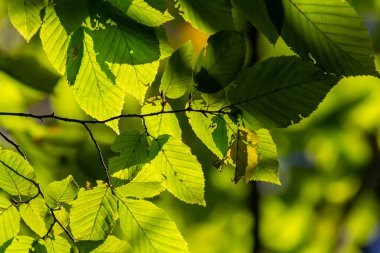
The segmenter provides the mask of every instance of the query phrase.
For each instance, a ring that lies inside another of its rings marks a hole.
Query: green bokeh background
[[[380,252],[380,92],[380,80],[372,77],[353,77],[343,79],[331,92],[315,112],[301,123],[284,130],[277,130],[272,132],[279,151],[280,175],[283,185],[257,184],[259,199],[252,200],[253,185],[242,182],[236,185],[232,181],[234,169],[226,167],[221,173],[213,167],[212,155],[184,123],[184,137],[204,166],[206,178],[206,207],[188,205],[165,193],[154,199],[156,204],[166,210],[175,221],[189,244],[192,253],[244,253],[253,251],[253,230],[255,223],[259,223],[262,252],[294,252],[311,253],[338,252],[351,253],[362,252],[371,253]],[[88,119],[75,102],[71,89],[64,79],[59,78],[47,60],[37,35],[28,45],[12,27],[6,14],[6,4],[1,0],[0,7],[0,112],[29,112],[39,114],[52,113],[71,118]],[[42,122],[30,119],[0,116],[0,130],[4,131],[20,145],[34,167],[42,186],[71,174],[83,187],[88,180],[94,184],[95,180],[104,177],[98,155],[86,132],[81,125],[51,121]],[[378,67],[380,59],[380,0],[357,0],[351,2],[366,21],[377,55]],[[294,54],[281,40],[273,47],[264,37],[259,37],[257,47],[260,60],[273,56]],[[106,126],[91,127],[107,158],[113,155],[109,148],[116,135]],[[133,97],[128,95],[124,113],[138,112],[139,106]],[[174,45],[181,42],[178,34],[181,24],[167,26]],[[121,121],[121,129],[142,127],[138,119],[130,119]],[[255,221],[250,204],[253,200],[259,203],[260,219]],[[1,139],[0,145],[3,149],[12,147]]]

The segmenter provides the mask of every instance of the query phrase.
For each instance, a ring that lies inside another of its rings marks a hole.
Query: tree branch
[[[25,160],[27,160],[26,156],[22,151],[19,145],[17,144],[13,141],[0,131],[0,136],[6,141],[14,147],[18,152],[19,153],[22,155]]]

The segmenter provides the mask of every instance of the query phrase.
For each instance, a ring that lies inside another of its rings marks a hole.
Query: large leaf
[[[103,120],[120,114],[123,108],[125,89],[119,85],[116,85],[110,80],[97,61],[97,55],[93,47],[94,44],[91,36],[86,31],[84,34],[83,59],[74,85],[75,97],[79,104],[84,111],[91,116],[99,120]],[[118,133],[118,121],[111,121],[108,125]]]
[[[193,85],[192,75],[193,71],[192,69],[193,53],[193,47],[190,41],[183,46],[175,51],[171,56],[167,64],[161,81],[160,90],[163,91],[166,97],[174,99],[178,98],[184,95],[187,90]]]
[[[127,253],[130,248],[128,243],[124,241],[123,241],[116,237],[111,235],[98,247],[92,251],[90,252],[93,253]]]
[[[56,181],[51,183],[46,187],[45,192],[45,198],[48,205],[53,208],[60,207],[61,203],[66,203],[71,204],[77,195],[78,189],[79,191],[78,186],[71,175],[66,178],[60,181]]]
[[[51,224],[47,224],[46,220],[47,212],[48,214],[48,209],[43,198],[38,197],[38,198],[33,199],[27,203],[25,203],[21,204],[19,208],[20,214],[25,223],[37,234],[40,236],[45,236]]]
[[[157,154],[148,166],[152,166],[155,171],[160,175],[162,175],[163,184],[167,190],[182,201],[193,204],[205,205],[204,194],[205,181],[201,166],[196,157],[191,152],[190,148],[184,144],[180,138],[176,137],[170,137],[166,136],[160,136],[153,144],[151,151],[152,154]]]
[[[168,102],[164,107],[161,104],[161,99],[153,99],[149,101],[142,107],[141,112],[143,114],[153,114],[157,113],[158,115],[153,116],[145,117],[146,126],[150,135],[156,138],[161,135],[167,134],[171,136],[177,137],[181,137],[181,131],[177,117],[174,113],[161,113],[162,110],[167,111],[171,111],[172,109]]]
[[[178,230],[174,222],[170,219],[166,213],[150,202],[140,200],[136,200],[121,198],[119,202],[120,223],[122,230],[133,249],[137,253],[148,253],[153,252],[168,253],[189,252],[185,241]]]
[[[20,216],[17,210],[8,199],[1,195],[0,196],[0,246],[7,241],[11,239],[17,235],[20,229]]]
[[[81,189],[78,194],[78,198],[73,203],[70,215],[70,226],[74,237],[78,240],[104,240],[114,226],[117,215],[117,203],[114,196],[113,196],[110,188],[98,181],[98,186],[90,190]]]
[[[228,29],[234,29],[234,21],[232,15],[232,8],[231,4],[229,0],[215,0],[211,1],[199,0],[180,0],[178,1],[181,13],[185,20],[192,24],[196,28],[209,33],[214,33],[221,30]]]
[[[8,2],[8,14],[13,25],[28,42],[39,29],[42,21],[41,20],[40,13],[44,6],[44,0],[13,0]]]
[[[337,82],[337,78],[331,75],[325,73],[311,63],[303,61],[295,56],[287,57],[271,58],[263,62],[259,63],[248,69],[239,76],[235,84],[231,85],[228,91],[229,101],[239,109],[242,110],[244,122],[249,125],[251,129],[265,128],[286,127],[292,124],[300,121],[303,117],[307,117],[310,113],[314,111],[329,91]]]
[[[159,26],[168,21],[172,20],[173,18],[168,11],[162,12],[156,9],[149,5],[146,1],[142,0],[127,0],[123,1],[115,0],[106,0],[121,11],[141,24],[149,26]]]
[[[36,246],[35,248],[35,252],[40,253],[70,253],[71,251],[71,246],[69,242],[65,239],[59,236],[57,236],[53,238],[47,238],[43,240],[39,240],[39,242]]]
[[[228,153],[232,159],[235,167],[235,175],[234,180],[236,184],[243,176],[246,182],[252,180],[269,182],[277,184],[280,184],[278,170],[277,153],[275,144],[274,144],[269,132],[265,129],[261,129],[255,132],[243,128],[239,128],[235,141],[232,144]]]
[[[323,68],[325,71],[347,76],[352,75],[372,75],[376,74],[373,52],[369,40],[368,33],[364,26],[364,21],[346,1],[338,0],[284,0],[285,17],[285,21],[282,33],[285,42],[303,58],[315,60],[317,65]]]
[[[185,113],[189,120],[190,125],[197,136],[207,147],[209,149],[219,158],[223,158],[225,154],[225,149],[224,151],[218,148],[216,142],[223,140],[224,136],[221,134],[214,135],[214,132],[217,126],[214,122],[212,117],[196,112],[192,112],[190,111]],[[206,106],[203,101],[199,100],[195,100],[190,106],[194,109],[206,109]],[[225,137],[227,137],[227,133],[225,133]],[[223,124],[223,121],[218,124]],[[219,116],[214,116],[217,117]]]
[[[0,150],[0,188],[12,195],[18,195],[33,196],[37,193],[37,189],[32,182],[25,179],[26,178],[32,180],[36,180],[36,175],[32,167],[21,156],[14,152],[9,150]]]
[[[27,236],[18,236],[16,237],[15,237],[10,245],[5,251],[5,253],[27,253],[31,252],[32,246],[35,240],[31,237]]]
[[[201,69],[195,76],[195,80],[200,91],[208,93],[214,93],[226,86],[238,76],[244,63],[246,51],[246,46],[244,38],[242,34],[236,31],[222,31],[211,36],[208,40],[208,44],[206,50],[207,53],[201,64]]]

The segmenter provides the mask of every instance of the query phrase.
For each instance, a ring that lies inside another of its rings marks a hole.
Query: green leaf
[[[43,199],[39,197],[34,199],[27,203],[21,204],[20,205],[19,209],[21,217],[24,221],[34,232],[40,236],[44,236],[47,232],[50,225],[46,223],[46,217],[48,213],[48,209],[45,203],[44,199]]]
[[[223,156],[225,156],[227,151],[229,141],[228,134],[227,123],[225,119],[225,117],[229,117],[227,116],[217,115],[212,118],[212,120],[214,124],[214,130],[212,133],[212,137],[218,149],[219,149]]]
[[[282,35],[286,43],[303,58],[312,60],[325,71],[347,76],[354,75],[378,75],[375,68],[373,51],[370,45],[368,33],[364,26],[364,21],[346,1],[338,0],[284,0],[285,20]]]
[[[61,224],[67,228],[69,224],[69,213],[64,207],[60,207],[60,209],[56,210],[54,210],[54,214],[56,218]],[[62,234],[64,232],[65,232],[62,228],[57,222],[53,227],[53,231],[55,236]]]
[[[61,207],[61,203],[66,203],[71,204],[74,199],[76,198],[78,190],[78,186],[71,175],[66,178],[60,181],[56,181],[51,183],[46,187],[45,192],[45,198],[48,205],[53,208]]]
[[[197,87],[201,92],[212,93],[218,91],[232,82],[239,74],[244,63],[246,51],[246,46],[244,38],[241,33],[234,31],[222,31],[211,36],[208,40],[208,44],[206,50],[206,57],[202,60],[201,70],[196,74],[195,79],[197,83]]]
[[[54,8],[53,5],[49,5],[46,9],[43,23],[41,27],[40,36],[42,46],[46,54],[49,61],[59,74],[64,75],[66,70],[67,54],[69,46],[70,37],[69,33],[65,29]]]
[[[71,251],[71,246],[69,242],[65,239],[59,236],[57,236],[53,238],[47,238],[43,240],[39,240],[39,242],[36,246],[36,252],[39,253],[70,253]]]
[[[178,230],[175,224],[164,211],[160,209],[150,202],[139,200],[134,200],[122,198],[119,202],[120,223],[122,230],[133,249],[136,253],[155,252],[169,253],[188,252],[187,244]]]
[[[76,240],[104,240],[111,231],[115,224],[115,220],[117,219],[117,203],[114,196],[113,196],[110,188],[99,181],[97,186],[90,190],[80,189],[77,199],[73,203],[70,215],[70,225],[73,235]]]
[[[13,25],[17,29],[27,42],[31,39],[36,32],[37,32],[41,25],[41,19],[40,14],[41,10],[45,7],[43,0],[13,0],[8,2],[8,14]]]
[[[148,165],[148,166],[143,167],[141,171],[133,178],[133,180],[121,186],[116,188],[117,193],[122,196],[127,197],[133,197],[142,199],[143,198],[151,198],[160,194],[160,193],[166,189],[160,184],[162,183],[155,170],[155,169]]]
[[[37,194],[37,189],[32,182],[25,179],[26,178],[33,180],[36,180],[36,175],[32,167],[21,156],[14,152],[9,150],[0,150],[0,188],[10,194],[15,196],[18,195],[33,196]]]
[[[284,57],[272,58],[257,64],[243,72],[236,81],[236,84],[231,85],[227,92],[229,97],[229,101],[243,113],[243,119],[247,126],[252,129],[266,128],[285,127],[298,122],[304,117],[309,116],[317,107],[332,87],[336,84],[338,80],[335,76],[327,74],[312,64],[304,61],[294,56],[289,57],[283,56]]]
[[[28,253],[30,252],[32,248],[32,244],[33,244],[35,240],[31,237],[27,236],[18,236],[16,237],[15,237],[9,247],[6,249],[5,253]]]
[[[167,10],[163,13],[149,5],[148,3],[142,0],[127,0],[123,1],[117,0],[106,0],[110,3],[117,8],[123,13],[127,15],[139,23],[144,25],[151,26],[156,27],[154,26],[159,26],[173,19]]]
[[[84,34],[83,29],[79,29],[75,32],[74,32],[70,38],[69,47],[68,45],[67,52],[66,73],[66,75],[68,83],[72,85],[75,84],[76,78],[80,69],[83,57],[84,38]]]
[[[234,21],[232,15],[232,8],[231,4],[229,0],[215,0],[211,1],[197,0],[178,0],[180,8],[181,14],[187,22],[191,23],[194,27],[200,30],[204,31],[208,33],[214,33],[221,30],[230,29],[235,29]]]
[[[19,214],[17,210],[8,199],[1,195],[0,196],[0,246],[17,235],[20,229],[20,218]]]
[[[213,123],[213,118],[197,112],[192,112],[190,111],[185,113],[189,120],[190,125],[197,136],[206,146],[212,152],[221,159],[226,154],[221,152],[224,150],[219,149],[216,142],[220,140],[214,138],[213,134],[217,125]],[[191,105],[191,109],[207,109],[207,108],[203,101],[199,100],[195,100]],[[223,136],[215,136],[215,137],[223,139]],[[226,135],[227,137],[227,132]]]
[[[69,35],[74,32],[84,23],[86,19],[89,15],[89,0],[54,0],[54,7],[59,18],[63,26]]]
[[[160,113],[163,109],[160,98],[154,98],[147,101],[147,103],[142,107],[141,112],[143,114],[159,113],[159,115],[145,117],[145,123],[150,135],[156,138],[161,135],[167,134],[174,137],[181,137],[181,131],[177,117],[174,113]],[[172,110],[171,106],[167,103],[164,108],[164,111],[170,111]]]
[[[240,128],[235,140],[232,144],[229,151],[229,155],[232,159],[234,164],[236,167],[234,180],[236,184],[243,176],[246,182],[251,180],[268,182],[278,184],[280,185],[278,167],[276,146],[274,144],[270,134],[266,129],[261,129],[255,132],[244,128]]]
[[[189,88],[193,85],[192,75],[193,71],[192,69],[193,53],[193,46],[191,42],[188,42],[180,48],[175,51],[171,56],[167,64],[161,81],[160,90],[163,91],[166,97],[174,99],[178,98],[184,95]]]
[[[269,14],[265,0],[233,0],[233,4],[238,7],[238,8],[251,23],[253,25],[268,38],[269,41],[273,44],[276,42],[279,36],[276,27],[272,22]],[[272,0],[270,4],[274,4]]]
[[[147,137],[145,133],[140,133],[136,130],[130,130],[119,135],[116,139],[114,143],[111,147],[112,151],[120,153],[120,156],[114,157],[110,159],[109,166],[111,175],[116,178],[124,180],[130,180],[147,160],[149,156],[149,146],[147,141]],[[118,180],[114,183],[118,184]]]
[[[129,251],[130,247],[128,243],[114,236],[111,235],[104,241],[105,242],[91,252],[92,253],[125,253]]]
[[[112,82],[102,70],[97,60],[97,56],[94,50],[92,37],[86,32],[84,34],[84,42],[82,63],[77,76],[76,81],[73,87],[74,89],[76,100],[85,112],[98,120],[103,120],[115,116],[120,115],[123,107],[125,90],[122,86],[113,84]],[[118,121],[116,120],[111,122],[107,123],[115,132],[118,132]]]
[[[205,181],[201,166],[196,157],[191,152],[190,148],[184,144],[180,138],[176,137],[170,137],[166,136],[160,136],[153,144],[151,151],[153,154],[158,153],[148,166],[152,166],[155,171],[160,175],[162,175],[163,184],[165,188],[175,196],[184,202],[193,204],[206,205],[204,198],[204,193]]]

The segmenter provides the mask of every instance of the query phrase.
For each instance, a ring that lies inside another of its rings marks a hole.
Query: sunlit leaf
[[[77,195],[78,189],[79,191],[78,186],[71,175],[66,178],[60,181],[56,181],[51,183],[46,187],[45,191],[45,195],[46,201],[49,206],[53,208],[59,207],[61,203],[66,203],[71,204]]]
[[[128,252],[128,251],[130,248],[128,243],[114,236],[109,236],[101,245],[92,251],[90,252],[93,253],[123,253]]]
[[[35,250],[38,253],[70,253],[71,251],[71,246],[69,242],[65,239],[63,237],[57,236],[53,238],[47,238],[43,240],[39,240],[38,244],[36,245]]]
[[[17,235],[20,229],[20,216],[15,206],[13,206],[11,202],[6,198],[4,196],[0,195],[0,246],[7,241],[11,239]]]
[[[19,209],[21,217],[28,226],[37,234],[41,236],[45,236],[47,232],[50,225],[51,224],[47,224],[46,220],[47,212],[48,214],[48,209],[43,198],[37,197],[39,198],[32,199],[30,202],[21,204],[20,205]]]
[[[28,253],[30,252],[32,248],[32,244],[34,243],[35,239],[31,237],[27,236],[18,236],[16,237],[15,237],[10,245],[6,250],[5,253]]]

